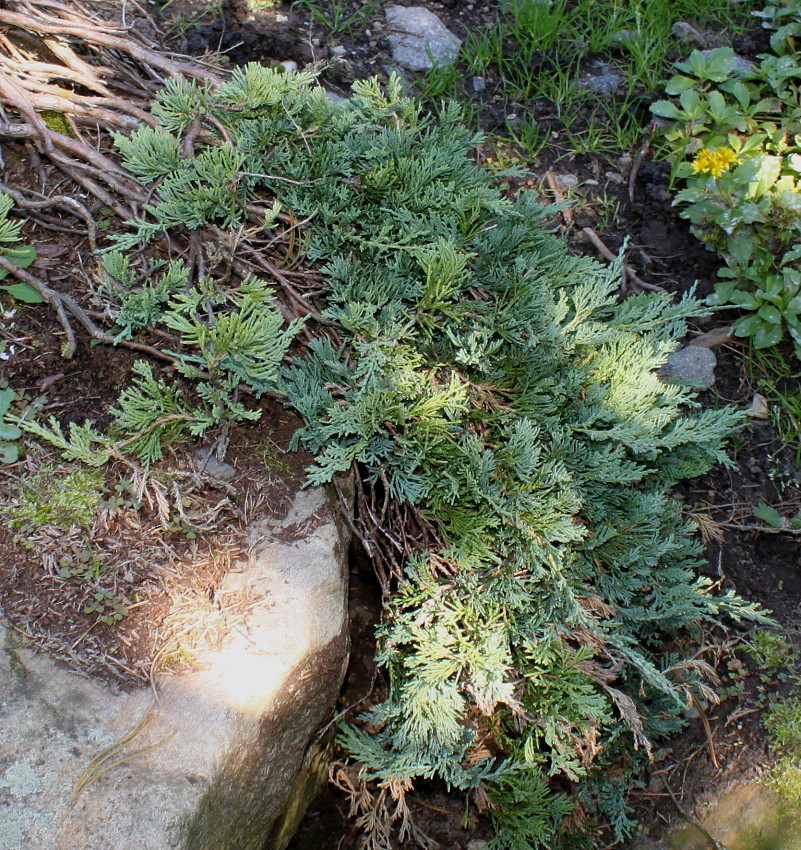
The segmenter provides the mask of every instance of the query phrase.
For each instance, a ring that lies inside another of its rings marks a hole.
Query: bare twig
[[[109,26],[102,27],[93,25],[87,20],[75,23],[43,15],[45,5],[58,8],[61,4],[28,2],[22,5],[30,10],[29,14],[16,12],[0,7],[0,23],[9,26],[45,35],[55,35],[67,39],[82,39],[98,45],[125,53],[145,66],[172,76],[184,75],[196,79],[221,82],[217,76],[188,62],[174,62],[159,52],[137,43],[125,35],[115,34]]]
[[[728,848],[716,839],[705,829],[701,823],[691,816],[679,801],[669,784],[667,780],[663,776],[663,784],[676,808],[683,819],[702,833],[713,845],[718,850],[728,850]]]
[[[94,253],[97,249],[97,228],[93,218],[84,205],[72,197],[64,195],[57,195],[49,197],[41,196],[41,200],[28,199],[20,192],[0,182],[0,190],[9,195],[21,209],[32,210],[40,210],[52,207],[58,207],[69,210],[78,216],[86,223],[90,248]]]
[[[644,281],[638,277],[633,267],[623,262],[622,267],[623,283],[627,281],[637,287],[644,290],[664,292],[664,288],[657,285]],[[604,243],[593,229],[589,227],[585,227],[581,230],[588,238],[596,249],[610,262],[615,263],[618,259]]]
[[[562,203],[565,201],[564,195],[557,181],[555,176],[551,171],[547,171],[545,175],[548,184],[557,202]],[[573,224],[574,218],[572,208],[566,206],[560,211],[564,220],[566,228]]]
[[[629,175],[628,186],[629,201],[633,204],[635,196],[636,182],[639,172],[645,157],[650,149],[650,138],[643,145],[637,155],[632,165],[631,171]]]

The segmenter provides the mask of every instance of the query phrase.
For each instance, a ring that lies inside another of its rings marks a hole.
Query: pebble
[[[474,92],[480,92],[486,90],[486,83],[485,78],[478,76],[472,78],[472,85]]]
[[[330,51],[331,55],[335,58],[340,58],[344,57],[347,53],[346,47],[338,45],[331,48]]]
[[[613,95],[620,87],[624,81],[623,76],[614,69],[613,66],[607,63],[600,62],[595,64],[595,70],[580,78],[579,83],[579,87],[585,90],[601,95]]]
[[[684,45],[694,45],[703,47],[707,43],[705,36],[688,23],[681,21],[676,21],[671,28],[671,33],[681,41]]]
[[[697,346],[687,346],[671,354],[667,363],[658,370],[659,377],[670,382],[703,390],[711,388],[715,382],[714,370],[717,362],[714,352],[710,349]]]
[[[627,153],[619,157],[617,164],[620,174],[626,178],[628,178],[632,170],[633,162],[631,155]]]
[[[236,469],[231,465],[223,461],[218,461],[211,453],[210,449],[200,449],[195,452],[195,458],[201,470],[210,477],[222,480],[230,480],[236,477],[237,473]]]
[[[753,396],[751,405],[747,413],[747,417],[754,419],[765,420],[769,419],[769,409],[767,399],[762,395],[757,393]]]
[[[609,38],[611,42],[624,45],[633,41],[634,41],[638,34],[627,29],[621,29],[612,34]]]
[[[579,183],[579,179],[577,175],[569,173],[554,174],[555,183],[562,189],[569,188],[573,188],[577,187]]]
[[[298,64],[293,60],[283,60],[279,63],[279,67],[283,67],[285,73],[297,72],[298,68]]]

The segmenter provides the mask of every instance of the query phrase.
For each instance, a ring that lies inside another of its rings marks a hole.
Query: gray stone
[[[281,850],[290,838],[280,816],[291,800],[289,822],[297,823],[300,796],[293,791],[298,781],[309,787],[308,768],[317,731],[331,718],[348,654],[346,538],[333,501],[317,488],[297,493],[287,517],[262,519],[251,527],[247,555],[227,573],[217,591],[215,608],[231,611],[231,631],[193,652],[193,670],[173,676],[155,674],[157,700],[149,687],[123,692],[101,681],[76,676],[21,642],[13,631],[4,629],[0,635],[0,846],[4,850],[263,850]]]
[[[659,376],[667,381],[705,390],[713,386],[715,382],[714,369],[716,365],[716,357],[711,349],[697,346],[690,345],[671,354],[667,362],[659,371]]]
[[[579,178],[577,175],[570,173],[554,173],[554,179],[559,188],[563,189],[575,189],[579,184]]]
[[[486,89],[486,82],[485,78],[478,76],[472,77],[472,85],[474,92],[478,93]]]
[[[237,473],[236,469],[231,465],[225,462],[217,460],[213,455],[209,448],[196,450],[195,457],[201,471],[214,478],[222,480],[231,480],[236,477]]]
[[[740,55],[735,53],[733,57],[735,63],[734,72],[734,77],[743,77],[750,76],[756,69],[756,64],[750,60]],[[707,59],[715,50],[711,48],[700,51]]]
[[[347,98],[331,90],[326,89],[325,94],[329,101],[336,105],[337,104],[344,103],[347,99]]]
[[[404,7],[390,4],[385,10],[388,27],[388,36],[392,51],[393,60],[399,65],[409,70],[416,71],[426,70],[436,65],[449,65],[456,59],[462,41],[447,29],[437,16],[424,7]]]
[[[624,82],[624,78],[611,64],[600,62],[595,64],[594,69],[579,79],[579,87],[587,91],[604,96],[608,96],[614,94]]]
[[[612,43],[624,45],[630,44],[636,40],[639,36],[638,32],[625,29],[620,29],[612,34],[609,38]]]
[[[696,28],[685,22],[681,21],[676,21],[671,28],[671,33],[680,40],[683,44],[702,47],[706,44],[706,39],[704,35],[699,32]]]

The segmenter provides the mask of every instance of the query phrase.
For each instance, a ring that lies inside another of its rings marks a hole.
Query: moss
[[[16,496],[17,504],[10,509],[10,525],[17,528],[35,528],[51,524],[65,529],[75,525],[87,530],[93,523],[104,489],[104,479],[99,471],[87,468],[63,471],[54,466],[44,466],[35,473],[21,479]]]

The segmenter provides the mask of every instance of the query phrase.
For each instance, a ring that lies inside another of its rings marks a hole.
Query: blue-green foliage
[[[700,548],[667,489],[725,459],[721,443],[739,420],[731,409],[700,411],[689,389],[662,382],[655,373],[701,308],[690,296],[675,303],[664,293],[617,301],[618,270],[568,253],[531,194],[509,198],[469,156],[476,139],[460,124],[457,108],[445,108],[435,123],[400,93],[399,81],[357,83],[351,101],[334,107],[308,75],[278,74],[250,65],[216,92],[173,81],[154,111],[167,132],[182,131],[197,117],[210,137],[222,126],[216,146],[197,146],[197,157],[175,161],[175,145],[144,129],[123,147],[128,165],[141,176],[160,175],[159,198],[122,244],[131,245],[181,221],[238,225],[257,191],[309,223],[304,229],[307,256],[322,272],[327,302],[325,317],[339,324],[337,344],[320,335],[283,375],[283,390],[306,422],[295,438],[317,456],[308,479],[319,484],[357,463],[437,526],[445,542],[441,552],[412,552],[379,628],[379,662],[387,669],[388,697],[368,712],[369,732],[359,722],[345,729],[343,740],[368,777],[397,790],[417,779],[436,776],[493,801],[497,849],[555,845],[572,803],[549,779],[561,776],[608,811],[620,839],[630,827],[620,786],[604,786],[603,764],[645,758],[651,739],[679,725],[685,699],[655,653],[665,632],[721,613],[753,613],[736,598],[713,596],[696,572]]]

